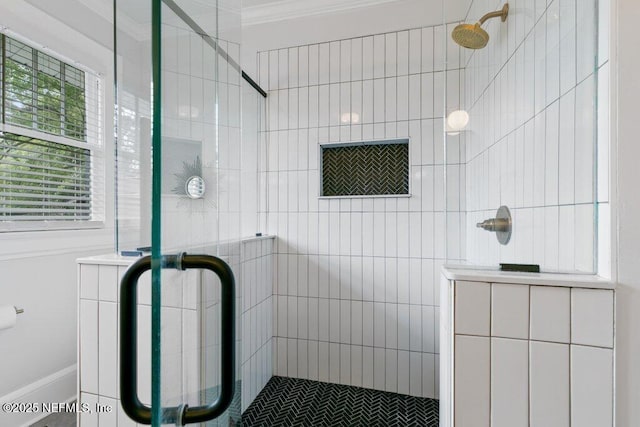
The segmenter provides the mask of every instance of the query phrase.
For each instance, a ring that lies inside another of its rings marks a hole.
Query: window
[[[409,195],[409,163],[408,138],[397,140],[357,142],[358,143],[347,143],[325,144],[321,146],[322,175],[321,190],[320,194],[325,197],[346,196],[392,196]]]
[[[95,185],[100,168],[96,158],[101,157],[100,116],[100,90],[98,77],[4,34],[0,34],[1,49],[0,68],[0,232],[27,229],[73,228],[101,221],[101,197]]]

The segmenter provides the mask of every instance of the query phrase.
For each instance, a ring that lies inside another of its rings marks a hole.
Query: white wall
[[[640,18],[640,3],[634,0],[617,0],[612,2],[612,40],[611,44],[612,70],[618,70],[612,73],[612,124],[612,138],[616,141],[611,154],[612,188],[617,191],[617,196],[612,198],[615,202],[617,225],[614,236],[613,254],[617,257],[614,270],[617,274],[616,361],[617,426],[640,426],[640,366],[637,361],[640,354],[640,265],[640,194],[638,190],[638,160],[640,156],[640,145],[637,140],[640,133],[640,122],[637,117],[637,101],[640,96],[640,81],[637,76],[640,68],[640,58],[637,54],[637,46],[640,40],[637,29]]]
[[[113,249],[113,203],[112,178],[112,140],[105,137],[105,166],[106,174],[102,190],[106,192],[106,218],[104,227],[92,230],[72,231],[56,231],[0,234],[0,270],[3,274],[0,289],[0,304],[17,305],[25,309],[14,329],[0,331],[0,346],[3,350],[0,354],[0,396],[11,394],[12,400],[34,391],[37,381],[44,379],[46,393],[39,396],[43,401],[64,401],[75,394],[75,383],[58,386],[53,383],[64,380],[56,376],[76,364],[76,257]],[[44,45],[51,51],[75,60],[103,75],[105,84],[104,133],[112,136],[113,97],[111,88],[113,62],[111,53],[104,47],[63,24],[23,1],[15,1],[0,3],[0,24],[40,45]],[[89,23],[97,17],[88,15],[83,18]],[[59,4],[61,14],[65,5]],[[96,24],[93,28],[106,28]]]

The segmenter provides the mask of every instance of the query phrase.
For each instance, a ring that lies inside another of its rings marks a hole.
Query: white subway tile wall
[[[220,240],[237,239],[241,234],[241,193],[240,189],[242,172],[241,157],[241,105],[242,91],[240,69],[220,57],[215,49],[205,42],[201,36],[178,25],[164,23],[162,29],[164,35],[162,68],[163,88],[162,132],[166,151],[179,152],[185,144],[197,147],[202,164],[202,173],[206,186],[205,198],[195,200],[186,200],[170,190],[183,184],[175,179],[182,171],[182,161],[192,163],[196,158],[181,159],[176,163],[165,162],[162,180],[168,184],[163,197],[163,245],[173,247],[214,243]],[[219,39],[215,41],[237,64],[240,56],[240,44]],[[247,145],[255,145],[252,136],[247,135]],[[261,113],[259,108],[250,112],[257,116]],[[251,162],[250,157],[245,157],[247,164]],[[243,178],[251,178],[245,173]]]
[[[443,373],[447,378],[443,387],[455,386],[451,402],[451,392],[440,397],[441,416],[450,417],[453,404],[456,425],[527,426],[613,426],[613,383],[614,328],[613,317],[615,295],[613,290],[539,285],[452,281],[442,278],[443,313],[454,311],[453,316],[444,316],[442,359],[445,363]],[[492,328],[469,328],[472,321],[481,324],[490,315]],[[479,307],[470,310],[468,302],[476,298]],[[586,312],[593,318],[590,324]]]
[[[443,144],[444,86],[446,80],[457,94],[464,79],[462,70],[445,71],[445,27],[437,26],[282,49],[259,53],[259,83],[269,92],[265,158],[259,173],[266,190],[265,203],[261,205],[261,228],[277,236],[274,272],[274,372],[279,375],[334,382],[428,397],[437,397],[438,329],[437,286],[440,267],[444,260],[462,260],[461,230],[465,221],[463,192],[465,179],[464,150],[459,144],[449,146],[446,155]],[[410,137],[410,198],[319,198],[319,143]],[[450,159],[451,175],[445,189],[444,172],[445,158]],[[449,215],[445,214],[446,199],[458,208]]]
[[[241,256],[241,281],[242,293],[241,335],[242,341],[241,356],[242,364],[240,369],[242,383],[241,408],[242,412],[248,407],[272,376],[272,351],[273,333],[272,326],[273,308],[272,283],[274,259],[273,250],[274,238],[269,238],[243,240]]]
[[[472,117],[467,132],[463,133],[466,143],[466,259],[475,264],[494,265],[500,262],[536,263],[548,270],[555,270],[609,273],[610,268],[605,255],[596,263],[594,244],[598,241],[600,253],[606,254],[609,237],[608,194],[608,81],[607,20],[597,16],[598,11],[608,11],[608,0],[558,0],[539,2],[511,0],[508,21],[492,20],[484,24],[492,39],[483,50],[458,49],[453,51],[454,61],[459,60],[464,68],[463,105]],[[494,216],[499,205],[509,205],[513,216],[514,230],[510,245],[500,246],[493,234],[476,229],[475,223]],[[498,9],[504,3],[473,0],[466,20],[472,22],[491,9]],[[600,204],[596,213],[593,206],[596,201]],[[448,111],[457,106],[447,103]]]

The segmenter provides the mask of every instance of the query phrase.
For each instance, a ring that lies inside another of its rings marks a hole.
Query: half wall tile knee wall
[[[268,123],[261,151],[264,157],[259,171],[264,193],[261,209],[262,228],[277,236],[274,278],[274,371],[276,375],[318,380],[428,397],[437,397],[438,348],[437,337],[439,313],[437,287],[440,266],[448,255],[449,260],[461,259],[461,226],[464,222],[463,204],[446,218],[444,197],[463,201],[464,149],[454,140],[445,156],[443,140],[444,86],[447,80],[453,96],[460,93],[463,69],[445,71],[445,38],[448,32],[444,25],[258,53],[260,85],[268,90]],[[319,199],[319,143],[410,137],[410,198],[361,198]],[[445,157],[457,169],[445,196],[444,179]]]
[[[79,400],[92,406],[98,403],[111,406],[114,410],[108,413],[83,413],[78,416],[79,426],[135,426],[123,411],[120,403],[119,378],[119,290],[121,277],[137,258],[118,258],[115,262],[113,256],[80,259],[78,268],[79,280]],[[210,273],[169,271],[163,278],[165,288],[163,302],[163,394],[182,389],[181,398],[192,404],[199,401],[199,391],[211,387],[214,391],[219,383],[219,296],[217,292],[211,293],[217,279]],[[272,294],[273,238],[265,237],[231,241],[221,246],[220,254],[232,267],[236,276],[237,322],[237,383],[241,397],[240,410],[246,409],[272,376]],[[150,403],[151,328],[150,323],[150,273],[146,272],[140,278],[138,339],[139,343],[139,398],[146,404]],[[199,358],[210,360],[203,374]],[[198,289],[203,282],[205,293],[199,297]]]

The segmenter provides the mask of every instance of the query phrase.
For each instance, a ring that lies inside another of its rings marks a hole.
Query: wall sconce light
[[[458,135],[461,131],[465,129],[469,122],[470,117],[468,113],[464,110],[455,110],[448,115],[446,119],[446,131],[448,135]]]

